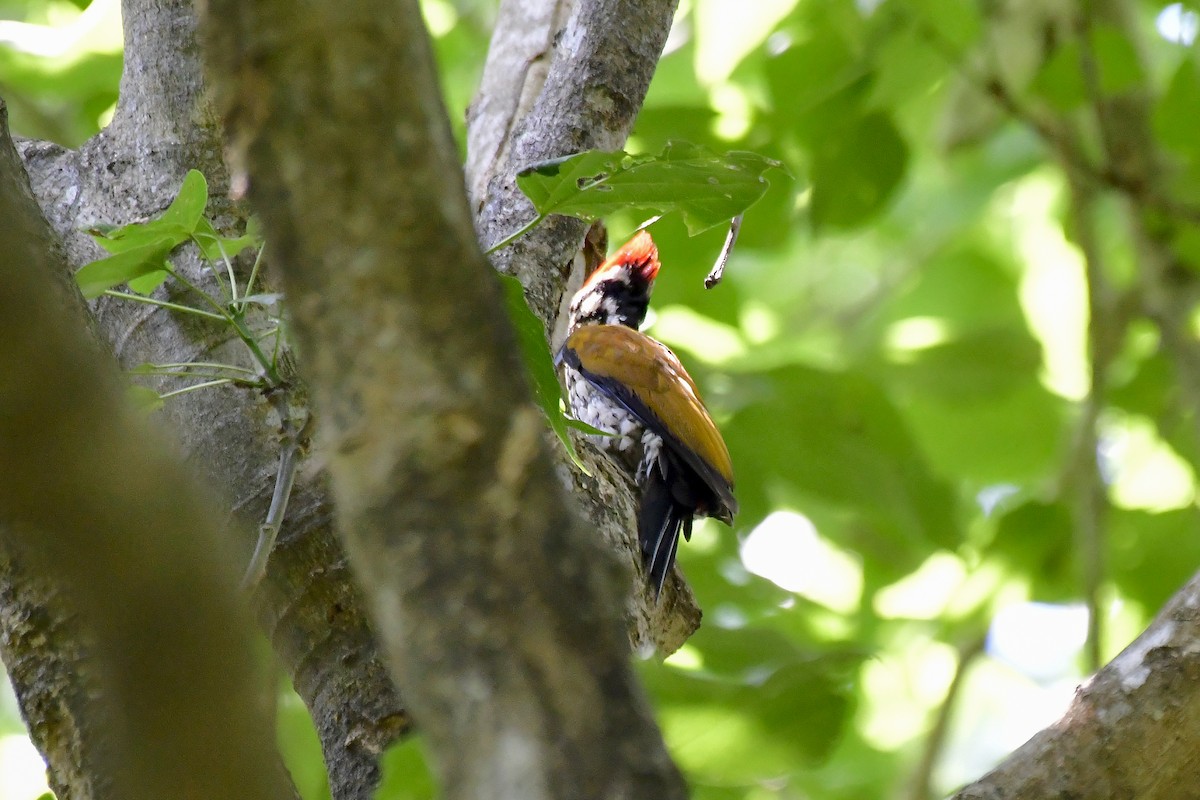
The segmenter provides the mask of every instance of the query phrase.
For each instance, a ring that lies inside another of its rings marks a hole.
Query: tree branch
[[[529,164],[587,149],[618,149],[624,144],[642,103],[669,31],[676,0],[581,0],[573,4],[533,0],[506,0],[501,8],[478,95],[468,116],[468,183],[471,188],[476,230],[483,243],[495,242],[533,218],[532,206],[515,185],[516,171]],[[698,628],[701,613],[689,588],[676,569],[659,602],[637,576],[640,553],[636,540],[637,487],[584,437],[576,437],[576,445],[594,478],[579,473],[559,450],[555,450],[559,468],[598,534],[630,569],[631,581],[626,610],[634,648],[673,652]],[[553,217],[491,258],[496,268],[521,279],[531,308],[543,321],[553,342],[564,332],[563,300],[583,282],[584,260],[579,254],[588,225],[572,218]]]
[[[157,798],[181,793],[197,797],[286,797],[291,794],[275,768],[269,721],[256,699],[258,692],[248,611],[237,604],[226,533],[210,512],[210,501],[126,404],[114,368],[91,344],[79,324],[62,324],[72,303],[56,275],[43,221],[29,191],[11,191],[21,179],[8,152],[0,195],[0,239],[9,261],[0,295],[0,372],[7,377],[0,399],[0,504],[5,516],[5,549],[37,564],[89,635],[100,695],[81,702],[102,715],[87,730],[104,729],[104,744],[94,743],[98,772],[84,792],[111,784],[114,797]],[[68,775],[55,783],[83,789],[88,781]],[[30,617],[18,610],[15,621],[28,623]]]
[[[455,148],[439,94],[430,47],[416,1],[345,0],[311,5],[299,16],[288,3],[212,0],[208,50],[227,125],[284,276],[304,361],[321,415],[320,437],[330,461],[338,521],[394,670],[429,745],[447,797],[684,797],[682,780],[670,760],[628,662],[628,645],[615,613],[619,579],[610,557],[571,513],[544,448],[544,420],[531,404],[495,280],[476,243]]]
[[[44,214],[61,237],[72,269],[103,254],[83,231],[98,222],[125,223],[162,211],[189,168],[201,169],[209,179],[212,212],[220,231],[239,231],[247,210],[226,200],[229,181],[216,119],[204,93],[191,0],[125,0],[126,45],[120,104],[112,125],[74,152],[43,142],[21,142],[21,151]],[[401,703],[381,659],[333,529],[320,463],[305,456],[298,465],[296,486],[265,577],[253,594],[257,614],[292,682],[312,713],[323,746],[333,798],[369,799],[378,780],[378,754],[409,726]],[[254,392],[216,388],[172,399],[161,413],[191,461],[222,494],[219,507],[232,508],[246,529],[253,529],[266,518],[278,466],[282,420],[269,401]],[[110,344],[127,367],[146,362],[241,361],[238,345],[222,328],[201,325],[169,311],[104,298],[95,305],[98,336]],[[60,656],[45,637],[16,637],[4,660],[53,664]],[[60,719],[53,708],[34,701],[21,705],[31,730],[60,731]],[[211,279],[190,250],[173,261],[193,283],[211,287]],[[78,685],[62,696],[86,696],[79,665],[62,676],[64,686]],[[252,537],[235,560],[243,566],[249,561]],[[54,775],[72,774],[62,769],[44,748]],[[294,413],[303,416],[306,399],[300,395]],[[7,589],[20,592],[36,588],[13,583]]]
[[[1200,785],[1200,694],[1194,689],[1200,679],[1200,575],[1196,576],[1173,598],[1144,633],[1079,690],[1069,710],[1058,722],[1039,733],[990,773],[954,795],[953,800],[1000,800],[1004,798],[1076,798],[1083,800],[1128,797],[1140,800],[1174,800],[1187,794],[1184,788]]]

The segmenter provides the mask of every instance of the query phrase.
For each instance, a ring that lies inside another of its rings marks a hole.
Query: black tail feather
[[[693,508],[679,502],[674,495],[671,484],[673,476],[658,468],[651,468],[643,489],[642,503],[639,514],[639,542],[648,579],[658,597],[675,560],[681,528],[690,536]]]

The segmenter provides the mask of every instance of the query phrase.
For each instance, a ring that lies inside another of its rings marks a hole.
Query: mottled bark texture
[[[589,149],[621,149],[643,101],[670,28],[677,0],[559,0],[507,0],[503,1],[478,94],[468,114],[468,180],[478,236],[486,244],[500,240],[535,216],[531,206],[514,182],[517,171],[533,163]],[[671,653],[698,628],[701,612],[679,570],[675,570],[657,604],[637,566],[641,556],[635,537],[638,491],[626,475],[614,467],[585,437],[576,437],[576,444],[593,477],[581,473],[556,449],[559,471],[578,498],[592,526],[627,567],[627,612],[634,647]],[[583,258],[577,258],[588,225],[573,218],[554,217],[491,258],[497,269],[520,278],[532,309],[544,320],[551,342],[558,344],[565,329],[565,301],[584,280]]]
[[[953,800],[1007,800],[1011,798],[1091,800],[1192,800],[1200,797],[1200,662],[1200,574],[1168,603],[1146,632],[1078,690],[1073,704],[1063,718],[1031,739],[988,775],[957,793]]]
[[[231,142],[283,274],[307,375],[321,420],[320,442],[328,456],[339,526],[375,616],[391,667],[425,736],[447,798],[684,797],[685,791],[629,665],[629,645],[617,610],[625,583],[610,554],[572,511],[547,455],[542,415],[532,406],[493,274],[476,244],[458,160],[437,85],[432,53],[416,1],[347,0],[311,5],[299,16],[287,2],[211,1],[208,10],[212,74]]]
[[[236,231],[244,224],[247,209],[226,200],[228,180],[216,117],[206,99],[190,0],[127,0],[123,8],[126,44],[120,103],[111,126],[75,151],[44,142],[24,141],[18,143],[42,211],[63,241],[71,270],[104,254],[81,231],[97,223],[122,224],[156,214],[167,206],[188,168],[200,169],[210,180],[211,212],[221,230]],[[334,798],[369,798],[378,779],[378,753],[409,727],[401,702],[383,664],[333,528],[321,464],[308,457],[302,462],[292,501],[266,576],[253,593],[254,609],[283,666],[312,713],[322,743]],[[52,782],[61,799],[112,796],[86,783],[89,723],[77,700],[89,696],[87,644],[74,633],[71,618],[29,570],[0,558],[0,593],[24,611],[0,614],[1,651],[35,741],[49,762]],[[225,388],[182,395],[158,413],[194,469],[200,471],[221,494],[209,514],[224,518],[232,508],[246,537],[231,563],[244,566],[253,545],[251,530],[265,518],[278,463],[280,421],[273,405],[254,392]],[[93,305],[97,331],[127,368],[144,362],[246,361],[227,330],[170,312],[104,298]],[[212,289],[212,282],[190,251],[172,259],[191,281]],[[196,299],[175,287],[160,289],[160,296],[193,305]],[[296,405],[304,404],[302,393],[294,392]]]
[[[211,513],[212,502],[164,444],[125,403],[115,364],[92,344],[55,269],[55,250],[46,246],[45,223],[27,187],[17,188],[21,175],[7,169],[0,197],[0,250],[6,253],[4,279],[0,284],[0,432],[0,503],[6,549],[29,561],[61,597],[92,645],[89,655],[99,693],[85,702],[95,714],[90,730],[104,727],[104,747],[93,764],[97,786],[111,779],[113,795],[129,798],[289,797],[289,788],[274,767],[270,718],[259,701],[262,676],[254,662],[249,612],[234,590],[236,580],[224,525]]]

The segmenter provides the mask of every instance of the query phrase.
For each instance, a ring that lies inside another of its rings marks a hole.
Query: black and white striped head
[[[590,275],[571,301],[569,331],[573,331],[581,326],[595,324],[621,325],[635,329],[639,328],[645,318],[654,282],[660,267],[657,248],[648,232],[643,229],[627,242]]]

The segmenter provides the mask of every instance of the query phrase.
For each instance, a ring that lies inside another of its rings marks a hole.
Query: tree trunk
[[[686,793],[635,680],[618,608],[626,582],[566,502],[544,444],[544,420],[532,404],[493,274],[476,243],[456,154],[417,3],[342,2],[290,16],[287,3],[212,2],[209,28],[213,70],[229,134],[284,278],[307,377],[312,385],[335,495],[338,523],[370,603],[395,676],[421,726],[448,797],[683,797]]]

